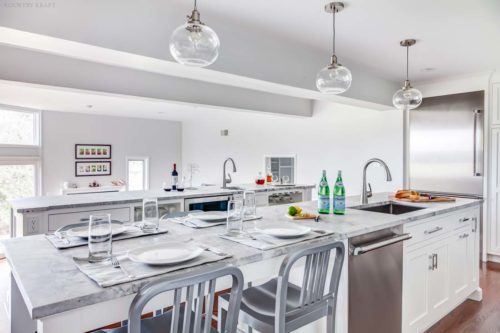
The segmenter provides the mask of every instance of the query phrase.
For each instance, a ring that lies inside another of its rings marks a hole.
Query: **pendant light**
[[[316,86],[319,91],[326,94],[339,94],[345,92],[351,87],[352,77],[350,70],[337,62],[337,57],[335,53],[335,15],[344,9],[344,4],[341,2],[333,2],[325,5],[325,11],[328,13],[332,13],[333,21],[333,53],[331,59],[330,64],[319,71],[316,78]]]
[[[400,46],[406,47],[407,54],[406,63],[406,79],[403,87],[396,92],[393,96],[393,103],[396,108],[400,110],[409,110],[417,108],[422,102],[422,93],[416,89],[411,86],[408,73],[409,69],[409,47],[416,43],[416,39],[407,39],[400,42]]]
[[[197,0],[194,0],[194,8],[191,14],[187,16],[187,23],[175,29],[170,38],[170,52],[176,61],[184,65],[200,67],[204,67],[212,64],[217,59],[220,45],[219,38],[213,30],[200,21],[200,14],[197,8]]]

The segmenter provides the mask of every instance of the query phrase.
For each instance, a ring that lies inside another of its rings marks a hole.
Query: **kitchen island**
[[[316,185],[296,184],[287,186],[242,184],[224,190],[218,186],[204,186],[194,189],[186,189],[182,191],[168,191],[158,190],[113,192],[86,194],[50,196],[35,197],[10,201],[12,208],[11,236],[24,236],[52,232],[65,225],[79,222],[83,219],[88,219],[89,215],[94,213],[110,213],[113,219],[125,222],[139,221],[142,217],[142,199],[147,198],[157,198],[158,202],[160,215],[190,210],[188,202],[209,202],[226,201],[233,198],[241,198],[245,191],[255,191],[257,206],[263,206],[311,200],[312,192]]]
[[[332,241],[340,240],[346,243],[353,237],[387,228],[400,227],[407,233],[411,233],[413,238],[404,243],[402,332],[421,332],[469,296],[479,301],[481,293],[478,282],[479,247],[476,221],[481,201],[457,198],[456,202],[427,204],[404,204],[411,206],[419,206],[424,209],[399,215],[384,214],[348,208],[344,216],[323,215],[319,222],[309,221],[293,222],[319,229],[334,231],[332,235],[284,247],[263,251],[226,240],[216,236],[224,231],[224,227],[220,226],[199,230],[168,222],[169,234],[115,242],[113,250],[120,252],[155,241],[190,239],[219,248],[233,256],[223,261],[236,265],[243,271],[246,282],[258,282],[276,276],[283,256],[295,249],[322,239]],[[27,332],[20,329],[30,318],[36,321],[37,333],[82,332],[125,319],[131,301],[138,289],[153,278],[127,283],[102,289],[77,269],[72,260],[72,256],[85,256],[87,248],[83,247],[61,251],[57,250],[41,235],[37,235],[5,241],[6,254],[12,269],[12,333]],[[337,332],[348,332],[348,260],[344,260],[337,311]],[[258,225],[291,222],[285,216],[286,206],[260,207],[258,214],[263,216]],[[461,257],[442,259],[443,249],[452,246],[461,251],[455,251]],[[430,252],[439,254],[440,267],[432,270],[428,267]],[[317,202],[304,202],[299,204],[306,211],[315,211]],[[388,194],[380,194],[371,199],[372,203],[387,201]],[[348,197],[347,207],[359,205],[359,197]],[[159,308],[168,304],[152,303],[150,309]],[[308,331],[319,331],[318,325]],[[175,272],[166,275],[176,276]]]

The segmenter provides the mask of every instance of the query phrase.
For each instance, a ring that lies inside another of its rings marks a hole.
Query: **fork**
[[[60,231],[55,233],[56,237],[63,241],[65,244],[69,245],[70,243],[70,242],[66,236],[66,231]]]
[[[130,278],[135,278],[135,276],[131,274],[121,266],[119,261],[117,257],[116,256],[112,256],[111,258],[111,262],[113,267],[119,269],[121,269],[122,272]]]

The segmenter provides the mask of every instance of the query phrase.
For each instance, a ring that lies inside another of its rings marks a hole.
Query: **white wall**
[[[42,195],[48,195],[59,194],[64,181],[90,181],[94,179],[103,183],[115,179],[126,179],[126,156],[149,156],[150,188],[160,187],[163,180],[168,179],[173,163],[181,164],[181,123],[161,120],[154,120],[96,115],[43,111],[42,121]],[[112,144],[112,175],[96,177],[75,177],[75,170],[74,147],[76,143]]]
[[[248,183],[253,182],[259,171],[264,171],[263,156],[273,154],[297,154],[297,183],[317,183],[322,169],[326,169],[331,182],[338,169],[343,170],[345,184],[349,195],[360,193],[362,178],[362,168],[365,161],[373,157],[382,158],[389,165],[394,179],[392,183],[386,183],[384,169],[374,166],[369,169],[368,176],[375,192],[393,190],[402,187],[402,146],[403,128],[402,113],[398,111],[376,111],[317,102],[313,118],[290,117],[244,113],[235,113],[219,110],[207,110],[207,116],[202,116],[195,121],[183,121],[182,142],[182,158],[184,165],[191,163],[198,163],[201,169],[194,177],[194,184],[205,182],[221,184],[222,180],[222,165],[225,158],[234,157],[239,171],[233,176],[234,183]],[[220,135],[220,129],[229,129],[229,136],[224,137]]]

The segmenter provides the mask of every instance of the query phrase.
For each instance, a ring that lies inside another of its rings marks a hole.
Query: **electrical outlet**
[[[39,233],[40,227],[40,217],[38,216],[31,216],[33,217],[29,217],[27,221],[27,233],[30,234],[34,234]]]

